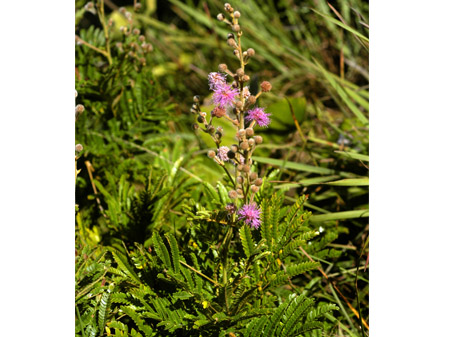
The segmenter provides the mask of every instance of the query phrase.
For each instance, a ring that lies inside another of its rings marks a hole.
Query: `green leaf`
[[[152,237],[152,241],[153,241],[156,253],[161,260],[162,260],[166,268],[170,270],[172,269],[172,267],[168,250],[159,234],[156,232],[154,232]]]
[[[253,253],[254,251],[254,243],[252,237],[251,231],[249,226],[244,224],[240,229],[239,232],[241,240],[242,246],[243,244],[244,251],[248,259]]]
[[[111,303],[111,299],[110,297],[111,293],[110,289],[107,289],[103,294],[100,303],[99,311],[98,312],[98,322],[99,332],[101,335],[104,329],[106,317],[108,313]]]
[[[286,161],[281,160],[277,159],[254,156],[253,155],[252,159],[258,162],[282,167],[299,171],[322,174],[334,174],[336,171],[326,168],[322,167],[318,167],[305,164]]]
[[[310,221],[313,222],[319,222],[333,220],[339,220],[357,218],[369,217],[369,211],[370,210],[367,209],[363,210],[359,210],[347,211],[330,213],[311,216]]]
[[[326,184],[330,185],[339,186],[369,186],[369,178],[367,177],[363,178],[344,179],[335,181],[326,183]]]
[[[165,234],[165,235],[169,243],[171,249],[173,264],[175,273],[179,273],[181,269],[180,262],[180,258],[178,246],[175,238],[172,233]]]
[[[352,102],[343,86],[342,86],[331,76],[329,72],[320,65],[318,61],[314,59],[314,61],[323,74],[325,78],[330,84],[332,88],[336,90],[336,91],[348,107],[355,115],[361,122],[363,125],[367,126],[369,122],[367,118],[362,111],[358,109],[356,105]]]
[[[181,292],[174,293],[173,296],[174,298],[183,300],[193,297],[193,295],[185,291],[179,291]]]
[[[120,269],[124,272],[133,280],[138,284],[142,283],[141,282],[141,281],[136,273],[133,268],[129,265],[126,257],[118,251],[115,249],[111,247],[107,248],[112,254],[114,259],[118,265]]]
[[[367,42],[369,42],[369,40],[368,38],[349,26],[345,24],[340,21],[333,18],[325,14],[321,13],[316,10],[312,9],[314,12],[320,15],[325,18],[329,21],[343,28]]]
[[[263,199],[260,206],[261,210],[261,232],[262,238],[266,240],[266,244],[267,244],[270,252],[272,249],[272,229],[269,222],[270,216],[270,207],[269,203],[267,199]]]
[[[348,157],[352,159],[355,159],[363,161],[369,162],[369,157],[370,156],[366,155],[355,153],[343,151],[334,151],[334,152],[339,154],[345,157]]]

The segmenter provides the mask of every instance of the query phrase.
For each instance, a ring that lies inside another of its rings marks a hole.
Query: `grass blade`
[[[369,217],[369,211],[370,210],[367,209],[363,210],[359,210],[347,211],[330,213],[317,215],[312,215],[310,219],[311,222],[319,222],[333,220],[339,220],[356,218]]]

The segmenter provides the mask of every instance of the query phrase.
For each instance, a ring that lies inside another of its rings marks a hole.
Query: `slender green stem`
[[[224,164],[223,166],[221,165],[230,179],[230,180],[233,184],[235,190],[236,189],[236,185],[235,182],[229,172],[225,166]]]
[[[222,262],[223,268],[223,282],[222,280],[224,291],[224,297],[226,310],[227,314],[229,310],[228,296],[227,291],[228,277],[227,273],[228,265],[228,256],[229,246],[231,242],[232,232],[233,234],[233,228],[230,226],[224,238],[223,247],[223,264]]]
[[[80,321],[82,336],[85,337],[84,326],[82,319],[81,321],[81,317],[77,304],[76,307],[76,311],[79,322]]]
[[[89,48],[103,55],[108,58],[108,55],[106,51],[96,47],[80,38],[81,37],[76,37],[77,41],[78,41]]]
[[[109,65],[111,66],[113,62],[112,61],[111,53],[110,48],[109,29],[107,24],[105,20],[104,4],[104,0],[100,0],[100,3],[98,7],[99,18],[103,28],[105,36],[105,43],[106,51],[104,55],[107,57]]]
[[[218,288],[219,284],[210,278],[194,268],[189,265],[183,261],[180,260],[181,265],[182,264],[191,270],[203,277],[212,283],[216,286],[217,286]]]

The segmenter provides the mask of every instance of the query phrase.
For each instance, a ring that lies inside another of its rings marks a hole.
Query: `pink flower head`
[[[226,74],[222,74],[217,72],[210,72],[208,76],[210,90],[214,90],[218,87],[224,84],[226,84],[225,80],[226,78]]]
[[[223,146],[219,148],[217,152],[217,158],[218,156],[220,160],[224,161],[228,161],[229,159],[228,155],[227,154],[230,150],[227,146]]]
[[[259,126],[263,127],[267,127],[270,123],[271,121],[269,117],[271,113],[266,113],[264,112],[264,108],[257,107],[253,109],[248,111],[247,115],[245,118],[246,121],[249,122],[254,120]]]
[[[246,204],[241,207],[238,212],[238,220],[244,220],[245,223],[253,228],[257,229],[259,228],[261,224],[260,217],[261,211],[255,203],[251,203],[253,204]]]
[[[217,85],[214,90],[213,99],[214,103],[220,107],[224,108],[228,106],[232,106],[232,105],[236,98],[239,94],[239,92],[237,88],[233,88],[229,85],[226,83],[222,83],[224,84]]]

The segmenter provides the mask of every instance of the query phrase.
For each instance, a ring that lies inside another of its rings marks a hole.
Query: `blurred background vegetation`
[[[181,207],[186,198],[201,200],[205,195],[199,180],[215,185],[223,174],[205,154],[212,145],[207,138],[192,132],[193,117],[189,112],[193,95],[201,95],[205,109],[211,104],[206,76],[222,62],[234,69],[239,64],[225,41],[229,30],[215,18],[223,9],[223,2],[214,0],[196,1],[141,1],[139,10],[134,10],[137,1],[104,0],[104,21],[98,12],[86,7],[87,1],[76,0],[76,77],[77,101],[87,109],[76,121],[76,142],[85,146],[77,165],[82,169],[77,181],[76,201],[78,205],[77,224],[84,244],[119,245],[120,241],[145,244],[153,228],[177,231],[187,225]],[[269,80],[274,88],[257,103],[272,114],[273,121],[269,128],[261,131],[265,141],[254,154],[259,169],[272,180],[275,190],[284,189],[287,202],[293,202],[299,195],[308,194],[307,208],[313,212],[312,220],[320,230],[334,240],[329,247],[339,251],[334,258],[320,261],[329,281],[318,282],[317,277],[310,276],[309,285],[313,294],[338,304],[341,309],[339,333],[361,336],[362,317],[368,322],[368,166],[369,30],[368,1],[356,0],[325,1],[321,0],[292,1],[249,0],[230,3],[242,13],[243,48],[252,48],[257,52],[247,68],[251,78],[250,90],[254,95],[260,81]],[[131,23],[140,33],[126,36],[120,28],[129,24],[121,6],[132,14]],[[110,58],[90,46],[104,50],[109,42]],[[226,141],[233,138],[229,129],[225,129]],[[145,37],[145,47],[139,47],[144,39],[139,40],[140,34]],[[109,36],[105,36],[104,26],[109,26]],[[151,226],[146,219],[152,217]]]

